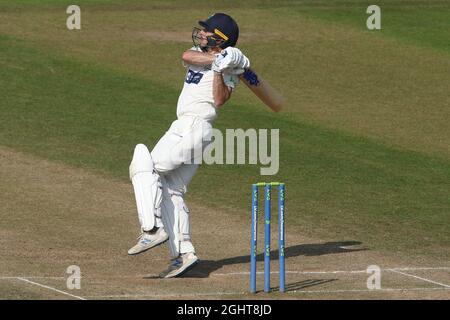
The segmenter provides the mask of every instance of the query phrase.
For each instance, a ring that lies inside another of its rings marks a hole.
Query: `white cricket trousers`
[[[168,130],[157,143],[151,152],[151,156],[153,160],[155,170],[160,174],[163,191],[163,196],[161,206],[161,221],[157,220],[156,225],[159,227],[162,223],[169,235],[169,248],[173,257],[177,257],[180,253],[195,252],[191,239],[190,228],[189,210],[184,201],[184,195],[187,191],[187,187],[197,170],[203,149],[209,144],[212,130],[212,123],[196,116],[182,116],[173,122]]]

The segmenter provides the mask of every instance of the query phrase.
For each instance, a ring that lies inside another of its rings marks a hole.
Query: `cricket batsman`
[[[191,239],[189,218],[190,212],[184,200],[188,185],[200,165],[194,161],[196,150],[202,151],[210,141],[213,121],[218,116],[218,109],[228,101],[239,80],[238,75],[251,66],[249,60],[239,49],[235,48],[239,35],[238,25],[228,14],[216,13],[204,21],[199,21],[200,28],[194,28],[192,35],[194,46],[182,54],[182,59],[186,72],[183,88],[177,103],[177,117],[168,130],[156,144],[151,152],[142,144],[136,145],[129,169],[130,178],[133,186],[137,206],[138,216],[142,232],[136,245],[127,252],[131,255],[138,254],[168,241],[172,258],[168,269],[161,273],[159,277],[166,278],[177,277],[191,269],[199,261]]]

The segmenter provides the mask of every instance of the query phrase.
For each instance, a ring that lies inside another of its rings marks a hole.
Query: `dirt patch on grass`
[[[147,253],[132,257],[125,253],[134,242],[139,229],[132,190],[129,183],[17,152],[0,146],[0,192],[2,224],[0,228],[0,268],[1,298],[74,298],[19,279],[22,277],[58,290],[66,290],[67,266],[78,265],[82,273],[82,288],[73,294],[91,299],[222,299],[273,298],[277,299],[342,298],[448,298],[448,291],[445,286],[392,272],[387,270],[384,286],[393,290],[373,292],[366,288],[367,265],[376,264],[383,269],[402,267],[440,267],[431,278],[427,269],[406,271],[445,285],[449,265],[429,260],[419,261],[401,257],[395,258],[369,250],[356,239],[307,239],[287,224],[286,242],[287,295],[276,293],[278,273],[272,274],[272,286],[275,291],[271,296],[260,293],[255,296],[248,294],[249,246],[249,214],[243,211],[242,215],[230,214],[229,209],[213,210],[198,203],[190,203],[193,240],[202,262],[182,279],[160,280],[155,276],[168,265],[169,254],[167,246],[163,245]],[[272,267],[277,272],[277,253],[274,249]],[[262,276],[258,275],[258,287],[262,288]],[[277,240],[273,231],[272,243],[276,248]],[[260,253],[258,268],[262,271],[262,257]]]
[[[191,43],[192,35],[192,31],[186,31],[182,32],[178,31],[165,31],[152,30],[148,31],[136,31],[130,32],[126,35],[126,39],[149,40],[168,42]],[[252,33],[248,33],[239,37],[239,43],[256,43],[266,41],[270,41],[281,38],[281,33],[276,33],[264,34],[264,38],[260,34]]]

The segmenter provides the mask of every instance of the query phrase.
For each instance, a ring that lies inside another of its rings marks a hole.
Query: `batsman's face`
[[[200,45],[204,47],[206,46],[208,42],[207,40],[207,36],[211,36],[215,34],[214,33],[206,31],[205,29],[201,29],[199,32],[200,41]]]

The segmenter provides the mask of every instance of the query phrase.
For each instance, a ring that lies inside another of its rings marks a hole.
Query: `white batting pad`
[[[155,225],[156,216],[160,216],[160,208],[162,197],[162,187],[159,176],[153,169],[153,162],[149,151],[146,146],[142,144],[138,144],[135,148],[132,161],[130,165],[130,178],[132,182],[134,190],[139,220],[143,231],[150,231]]]

